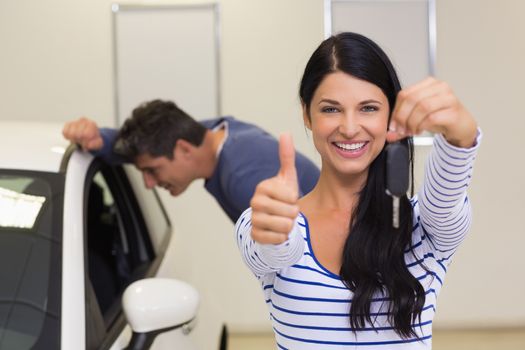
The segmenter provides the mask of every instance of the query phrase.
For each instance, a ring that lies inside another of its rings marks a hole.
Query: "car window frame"
[[[128,212],[133,212],[132,218],[134,222],[127,224],[132,226],[135,234],[143,234],[147,253],[150,258],[148,265],[140,275],[132,277],[132,281],[155,276],[165,255],[169,243],[171,239],[171,225],[164,207],[160,201],[157,192],[155,195],[167,221],[167,233],[161,249],[155,253],[151,241],[151,233],[146,224],[140,205],[137,200],[135,190],[128,179],[128,175],[121,165],[110,165],[96,158],[89,167],[85,178],[83,199],[84,221],[84,269],[86,288],[85,286],[86,312],[86,344],[98,344],[98,349],[104,350],[109,349],[120,335],[127,324],[121,304],[118,308],[114,320],[109,326],[99,324],[104,320],[94,293],[89,276],[87,261],[88,257],[87,246],[87,209],[90,187],[96,174],[101,171],[111,191],[118,209],[122,207]],[[120,303],[122,293],[118,298]]]
[[[141,192],[140,196],[135,193],[137,197],[141,197],[148,192],[152,192],[152,198],[155,202],[156,207],[160,209],[160,214],[159,219],[163,220],[166,229],[161,233],[155,231],[158,227],[149,227],[148,222],[150,220],[146,220],[146,224],[152,236],[161,237],[160,242],[155,244],[156,239],[152,239],[153,249],[159,254],[164,254],[166,250],[167,245],[170,241],[173,228],[169,215],[158,192],[157,188],[146,189],[142,178],[143,176],[140,170],[139,170],[133,165],[124,163],[123,168],[125,172],[130,180],[130,183],[134,189],[138,187]],[[149,208],[144,207],[144,210],[138,209],[144,212],[147,212]],[[140,177],[140,181],[137,180],[137,176]],[[139,203],[139,207],[142,207],[142,203]]]

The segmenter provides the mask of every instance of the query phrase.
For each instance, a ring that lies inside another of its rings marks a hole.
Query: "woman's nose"
[[[355,115],[354,113],[346,113],[341,119],[341,121],[338,129],[339,133],[340,133],[347,138],[351,138],[355,136],[360,130],[361,126],[358,119]]]

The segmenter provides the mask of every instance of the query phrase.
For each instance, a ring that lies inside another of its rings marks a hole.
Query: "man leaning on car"
[[[267,178],[275,176],[279,169],[279,145],[277,140],[268,133],[255,125],[243,122],[231,117],[221,117],[208,120],[196,121],[171,101],[155,100],[141,104],[133,110],[131,117],[126,120],[121,129],[99,128],[94,121],[84,117],[64,124],[63,133],[65,138],[80,145],[84,149],[112,164],[131,162],[142,172],[145,186],[151,188],[158,186],[165,188],[173,197],[183,193],[193,180],[204,179],[204,187],[218,202],[234,224],[242,212],[250,206],[249,202],[258,183]],[[319,176],[319,169],[305,156],[297,152],[295,160],[297,170],[300,195],[308,193],[315,185]]]

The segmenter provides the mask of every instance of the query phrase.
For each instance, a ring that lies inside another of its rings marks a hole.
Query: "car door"
[[[121,349],[128,344],[131,332],[125,321],[121,303],[122,293],[129,284],[143,278],[156,276],[165,257],[171,236],[171,226],[164,210],[155,192],[144,188],[143,184],[136,183],[141,174],[130,166],[109,166],[96,160],[87,172],[85,188],[85,213],[86,327],[86,349]],[[160,335],[153,345],[151,349],[189,349],[192,342],[179,330]]]
[[[129,284],[136,280],[154,275],[155,269],[152,263],[155,257],[143,218],[140,214],[134,194],[121,167],[112,167],[97,160],[92,164],[87,173],[84,194],[84,237],[86,313],[86,349],[100,349],[109,348],[120,334],[126,325],[120,301],[122,293]]]

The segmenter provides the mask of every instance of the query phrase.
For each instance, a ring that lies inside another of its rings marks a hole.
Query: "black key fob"
[[[386,150],[386,189],[388,194],[392,196],[401,197],[407,193],[409,185],[409,155],[408,146],[399,142],[395,142],[387,145]]]

